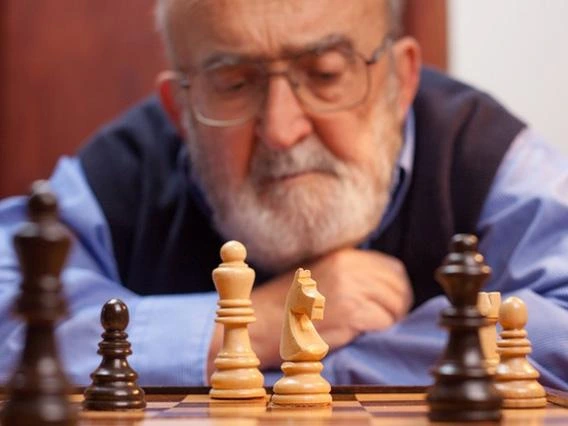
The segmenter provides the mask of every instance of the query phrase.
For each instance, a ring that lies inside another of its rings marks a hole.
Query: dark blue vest
[[[219,249],[224,241],[214,229],[210,220],[189,189],[186,166],[180,154],[183,144],[155,98],[151,98],[102,130],[78,153],[88,181],[100,203],[111,230],[114,251],[123,285],[139,294],[166,294],[210,291],[214,289],[210,273],[219,263]],[[413,105],[416,121],[416,143],[413,176],[409,191],[398,216],[380,237],[371,243],[371,247],[398,257],[404,262],[412,282],[416,305],[442,292],[433,279],[433,272],[446,254],[448,243],[452,235],[459,232],[474,233],[483,203],[499,165],[510,144],[524,125],[488,96],[436,72],[424,69],[419,92]],[[265,282],[269,275],[257,270],[257,283]]]

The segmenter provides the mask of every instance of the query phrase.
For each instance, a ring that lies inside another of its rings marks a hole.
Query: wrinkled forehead
[[[171,0],[168,15],[170,48],[178,64],[184,66],[197,66],[205,60],[208,55],[223,53],[239,54],[261,58],[274,58],[295,50],[299,51],[331,37],[342,37],[350,41],[356,49],[368,54],[375,48],[387,30],[386,7],[383,0],[358,0],[354,1],[336,0]]]

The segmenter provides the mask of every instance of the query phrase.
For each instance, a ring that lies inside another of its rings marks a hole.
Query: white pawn
[[[244,261],[246,257],[246,248],[238,241],[229,241],[222,246],[220,254],[223,262],[214,270],[212,275],[219,297],[216,321],[224,325],[223,344],[214,362],[216,370],[211,377],[211,386],[210,397],[220,399],[237,399],[260,398],[265,397],[266,392],[263,386],[264,380],[262,373],[258,369],[260,362],[251,347],[250,339],[247,327],[249,323],[256,321],[250,297],[255,276],[255,272]]]
[[[524,328],[527,322],[528,316],[526,306],[522,300],[516,297],[509,297],[501,306],[499,314],[499,321],[503,329],[501,333],[501,340],[497,342],[498,350],[500,357],[500,362],[496,369],[495,386],[503,397],[503,408],[540,408],[545,406],[547,402],[545,389],[537,381],[540,375],[536,369],[529,363],[527,356],[531,351],[531,344],[527,337],[527,333]]]

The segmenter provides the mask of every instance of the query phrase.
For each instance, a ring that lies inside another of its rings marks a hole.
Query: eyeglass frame
[[[373,50],[371,56],[367,59],[363,53],[353,49],[353,53],[362,59],[365,65],[366,73],[366,88],[364,96],[360,99],[352,104],[334,109],[319,111],[315,110],[305,103],[301,96],[298,95],[296,89],[300,85],[289,74],[289,69],[278,71],[268,71],[265,67],[263,70],[263,81],[268,82],[271,77],[281,76],[286,78],[296,98],[302,106],[312,112],[325,114],[352,109],[366,101],[369,95],[370,89],[370,74],[369,67],[377,63],[392,46],[396,40],[391,33],[387,33],[384,37],[379,46]],[[254,113],[249,116],[230,120],[219,120],[206,117],[198,111],[192,102],[191,108],[197,120],[202,124],[212,127],[217,127],[222,128],[236,126],[243,124],[250,120],[257,114],[263,102],[259,102],[259,105]],[[180,88],[187,91],[191,90],[190,78],[187,71],[178,70],[174,72]],[[256,62],[266,64],[280,60],[293,61],[305,54],[310,53],[318,53],[317,49],[313,52],[303,52],[296,55],[283,58],[277,58]],[[266,99],[266,87],[263,87],[264,96]],[[329,46],[320,50],[328,50]]]

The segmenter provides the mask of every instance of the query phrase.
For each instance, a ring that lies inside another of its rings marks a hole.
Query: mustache
[[[328,174],[336,177],[340,177],[344,175],[345,166],[343,162],[336,158],[322,143],[316,136],[310,136],[288,149],[279,151],[268,148],[265,144],[261,143],[257,144],[252,157],[250,175],[252,182],[257,184],[265,181],[308,172],[316,172]]]

